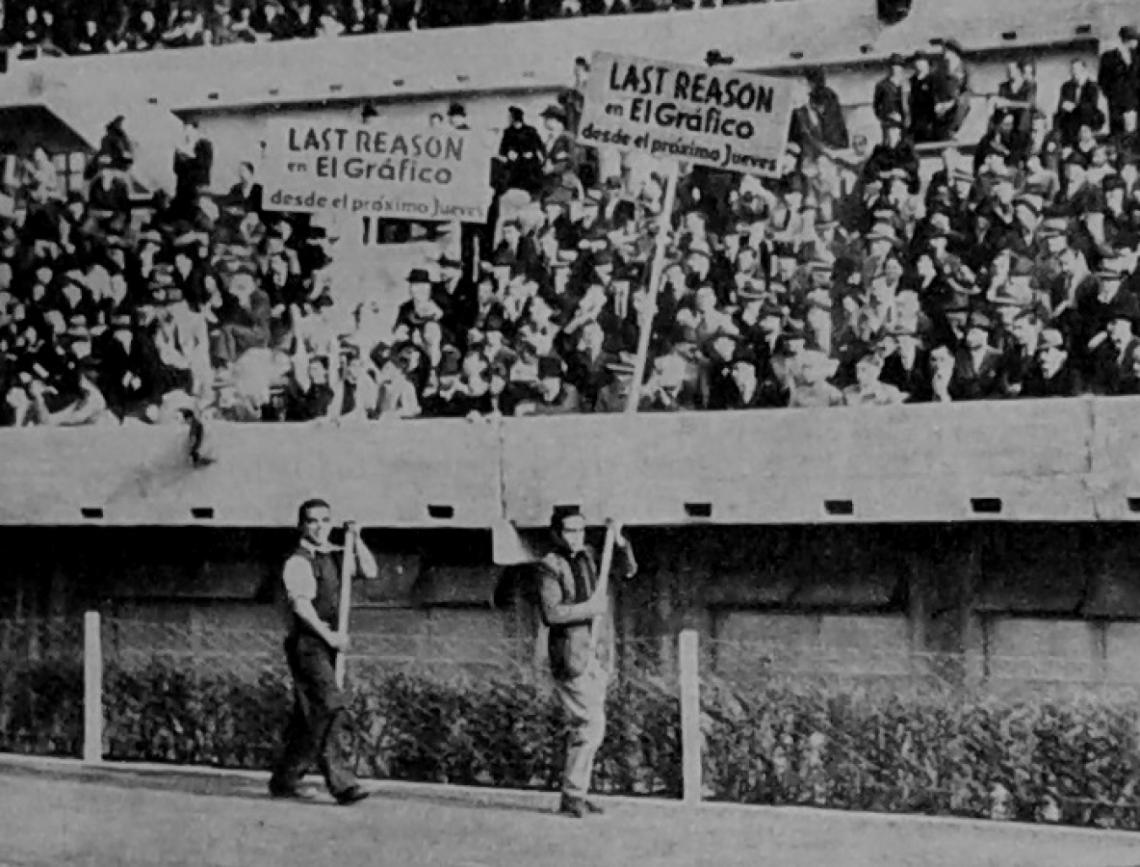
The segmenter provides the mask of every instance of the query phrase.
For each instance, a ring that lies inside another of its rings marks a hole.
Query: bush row
[[[707,684],[702,694],[706,796],[718,800],[771,804],[801,804],[848,809],[946,814],[1140,829],[1140,714],[1137,705],[1094,696],[1001,698],[950,691],[871,689],[850,685],[767,681],[745,690]],[[562,715],[543,682],[488,674],[457,680],[418,671],[372,671],[357,679],[352,696],[352,755],[362,776],[475,785],[556,788],[562,753]],[[278,753],[292,698],[283,670],[241,675],[221,669],[185,671],[161,661],[140,668],[107,672],[105,749],[108,758],[265,769]],[[663,686],[618,679],[607,701],[608,735],[598,758],[596,782],[605,793],[681,795],[679,703]],[[0,749],[60,755],[80,754],[82,674],[78,665],[44,664],[6,673],[0,680]]]

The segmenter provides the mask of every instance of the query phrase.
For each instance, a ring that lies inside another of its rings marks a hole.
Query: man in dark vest
[[[327,501],[312,498],[301,505],[298,516],[301,539],[297,549],[284,565],[283,582],[289,606],[290,631],[284,645],[294,684],[295,708],[287,731],[285,749],[270,779],[269,792],[275,797],[311,800],[315,794],[299,785],[311,761],[315,758],[331,795],[342,805],[354,804],[370,795],[357,781],[341,752],[346,716],[346,698],[335,678],[335,655],[348,649],[348,635],[336,630],[339,603],[341,550],[330,545],[331,511]],[[374,558],[350,525],[345,544],[352,544],[351,560],[357,573],[372,579],[379,573]]]
[[[599,584],[598,562],[594,551],[585,544],[586,519],[579,513],[556,509],[550,521],[556,547],[539,562],[541,616],[549,630],[548,643],[550,665],[559,699],[567,718],[569,728],[559,813],[577,818],[604,812],[588,798],[595,755],[605,735],[605,700],[609,673],[613,663],[613,627],[608,594]],[[637,568],[631,548],[619,525],[615,527],[615,573],[624,578],[633,577]]]

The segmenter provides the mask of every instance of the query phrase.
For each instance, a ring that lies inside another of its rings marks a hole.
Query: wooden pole
[[[354,549],[356,538],[355,530],[353,524],[346,524],[342,562],[341,567],[337,630],[347,636],[351,606],[352,581],[354,562]],[[337,686],[342,689],[345,681],[347,656],[346,652],[342,651],[337,654],[335,666],[335,674]]]
[[[84,619],[84,653],[83,657],[84,679],[84,718],[83,761],[88,764],[101,762],[103,755],[103,664],[100,615],[99,611],[86,611]]]
[[[686,804],[693,804],[700,802],[702,795],[702,777],[700,689],[698,639],[698,633],[693,629],[685,629],[680,632],[678,644],[681,714],[683,789],[683,799]]]
[[[606,523],[606,534],[604,542],[597,586],[595,592],[608,596],[609,573],[611,569],[616,539],[616,525],[613,519],[608,519]],[[595,615],[591,630],[591,636],[595,646],[598,638],[605,615]]]
[[[657,301],[664,272],[665,254],[672,222],[678,176],[678,164],[670,159],[666,164],[666,182],[656,238],[655,254],[651,267],[649,283],[649,298],[643,317],[639,312],[639,337],[634,375],[625,409],[626,413],[636,413],[639,406],[645,370],[647,363],[652,326],[657,309]]]

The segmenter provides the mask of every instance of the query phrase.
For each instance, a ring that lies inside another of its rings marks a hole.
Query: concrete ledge
[[[910,814],[892,814],[834,810],[796,806],[771,806],[715,802],[687,805],[678,800],[621,796],[604,796],[597,799],[609,805],[650,810],[694,811],[760,815],[769,818],[779,815],[807,820],[848,821],[855,824],[884,829],[903,826],[966,830],[976,834],[1035,837],[1045,833],[1074,840],[1095,837],[1098,841],[1140,844],[1140,832]],[[15,772],[72,777],[97,776],[131,776],[227,780],[265,787],[269,776],[267,772],[180,765],[116,762],[85,763],[77,759],[0,753],[0,773]],[[447,800],[462,803],[543,810],[554,808],[556,795],[552,792],[382,780],[368,782],[377,794],[422,799]],[[320,777],[310,776],[305,781],[320,786]]]

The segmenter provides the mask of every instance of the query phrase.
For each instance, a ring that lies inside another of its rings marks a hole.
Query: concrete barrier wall
[[[369,526],[401,528],[440,526],[485,528],[500,511],[497,432],[491,427],[445,422],[382,424],[333,428],[286,425],[220,425],[209,430],[209,443],[218,460],[208,467],[193,467],[185,452],[185,428],[5,430],[0,438],[0,524],[72,524],[289,526],[295,523],[297,504],[311,496],[334,498],[338,512]]]
[[[544,527],[555,505],[574,505],[598,519],[613,513],[636,525],[864,523],[1135,520],[1140,513],[1140,399],[1087,399],[887,408],[509,419],[498,425],[448,421],[415,421],[335,427],[300,425],[215,425],[207,433],[217,462],[197,469],[188,462],[183,428],[22,429],[0,431],[0,523],[40,525],[98,523],[134,525],[290,526],[299,500],[319,494],[335,498],[339,510],[372,527],[496,528],[504,519],[520,527]]]
[[[872,409],[640,416],[636,418],[581,417],[507,422],[504,431],[504,493],[507,517],[521,526],[545,523],[554,505],[574,503],[592,515],[619,514],[631,523],[676,524],[706,519],[723,524],[775,523],[940,521],[980,519],[1031,520],[1091,520],[1097,512],[1090,491],[1092,401],[1074,400]]]

